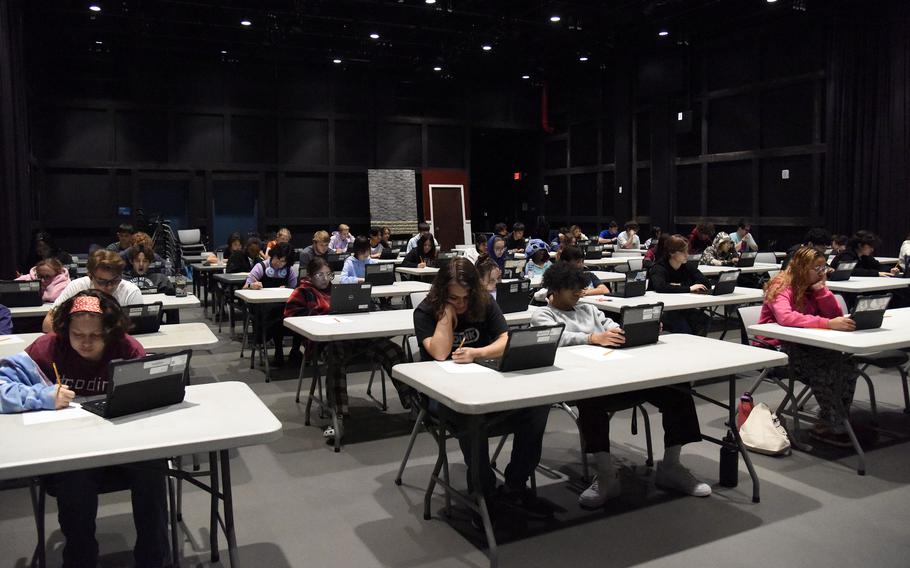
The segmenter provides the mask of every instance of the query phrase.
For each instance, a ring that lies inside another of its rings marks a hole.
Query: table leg
[[[211,490],[210,501],[210,541],[211,559],[213,563],[219,560],[218,536],[219,518],[219,488],[218,461],[216,452],[209,452],[210,478],[210,486]]]
[[[270,370],[268,358],[267,343],[267,331],[265,327],[265,310],[260,306],[258,309],[258,318],[260,323],[261,351],[261,359],[265,366],[265,378],[267,383],[270,382]]]
[[[228,542],[228,547],[230,563],[232,568],[236,568],[240,565],[237,556],[237,547],[234,522],[231,479],[229,457],[228,450],[221,450],[220,453],[223,499],[224,505],[224,529],[226,538]]]
[[[489,443],[483,425],[482,416],[472,416],[468,417],[468,434],[470,438],[471,452],[471,482],[473,488],[471,496],[476,503],[477,510],[481,517],[488,546],[487,552],[491,568],[495,568],[498,563],[498,554],[496,541],[483,492],[481,472],[481,449]],[[483,465],[489,468],[489,463]]]

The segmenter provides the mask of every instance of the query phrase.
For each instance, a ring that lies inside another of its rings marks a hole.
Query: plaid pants
[[[819,417],[830,424],[838,426],[842,419],[848,418],[850,405],[852,404],[858,372],[848,355],[825,349],[783,342],[782,348],[789,358],[789,371],[791,376],[809,385],[820,407]]]
[[[359,357],[364,356],[373,362],[381,365],[386,374],[391,378],[391,369],[394,365],[405,362],[405,353],[399,345],[386,338],[352,340],[328,342],[322,345],[327,368],[326,375],[326,386],[328,403],[334,407],[340,416],[345,416],[349,414],[346,368],[349,363]]]

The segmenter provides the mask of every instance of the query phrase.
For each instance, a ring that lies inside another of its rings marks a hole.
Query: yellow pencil
[[[467,337],[463,335],[463,337],[460,343],[458,349],[457,347],[456,351],[460,350],[463,346],[465,342],[466,338]]]
[[[55,397],[59,396],[59,392],[62,384],[60,375],[56,366],[55,362],[52,362],[52,366],[56,377],[57,387]]]

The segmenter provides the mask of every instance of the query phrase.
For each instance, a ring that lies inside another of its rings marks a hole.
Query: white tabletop
[[[896,265],[899,260],[897,257],[881,257],[875,256],[876,260],[881,264],[888,265]]]
[[[627,256],[615,256],[607,258],[597,259],[584,259],[584,266],[605,266],[612,267],[627,264],[630,259],[642,258],[641,256],[629,255]]]
[[[616,282],[625,281],[626,277],[626,273],[617,272],[595,271],[591,271],[595,276],[603,282]],[[534,288],[541,288],[543,276],[535,276],[530,279],[531,287]]]
[[[161,325],[158,332],[133,336],[147,351],[162,352],[207,346],[217,344],[218,340],[206,324],[199,322]],[[43,333],[29,333],[4,336],[0,336],[0,357],[8,356],[22,351],[36,340]]]
[[[187,255],[182,257],[183,263],[199,263],[207,259],[209,255],[215,253],[210,253],[206,253],[201,255]]]
[[[241,272],[237,273],[229,273],[215,274],[214,279],[219,282],[230,285],[240,285],[244,284],[249,274],[248,272]]]
[[[220,264],[216,264],[194,263],[190,265],[194,271],[207,272],[215,272],[222,271],[226,269],[227,263],[223,262]]]
[[[397,273],[409,275],[414,276],[428,276],[437,274],[440,269],[433,267],[418,268],[414,267],[397,267],[396,270]]]
[[[373,262],[377,264],[393,264],[398,265],[402,264],[404,259],[403,257],[392,259],[373,259]]]
[[[286,303],[293,291],[293,288],[265,288],[258,290],[245,289],[237,290],[234,295],[249,304],[271,304]],[[398,297],[407,296],[411,293],[429,291],[430,284],[422,282],[396,282],[392,285],[378,286],[373,286],[371,290],[371,297],[375,298],[386,297]]]
[[[0,415],[0,431],[4,432],[4,450],[0,455],[0,479],[8,479],[135,462],[187,454],[207,452],[265,443],[278,439],[281,435],[281,423],[246,384],[237,381],[187,386],[185,400],[179,404],[110,420],[106,420],[81,409],[69,409],[62,411],[39,411],[43,413],[57,412],[74,413],[73,417],[63,420],[25,425],[23,414]]]
[[[736,270],[741,270],[741,274],[758,274],[773,271],[780,271],[780,266],[776,264],[766,263],[756,263],[751,267],[740,268],[736,266],[722,266],[700,265],[698,267],[699,271],[706,276],[716,276],[721,273]]]
[[[418,281],[398,281],[391,285],[373,286],[371,290],[371,297],[377,298],[378,297],[401,297],[408,296],[412,293],[419,292],[428,292],[431,287],[430,283]]]
[[[180,298],[163,294],[142,294],[143,303],[148,304],[160,301],[163,305],[163,309],[167,310],[200,307],[200,300],[193,294],[187,294],[187,296]],[[51,310],[52,303],[46,303],[39,306],[29,307],[19,307],[9,308],[11,313],[12,317],[34,317],[38,316],[43,317]]]
[[[443,369],[438,362],[408,363],[393,367],[393,376],[455,411],[466,414],[479,414],[549,404],[681,383],[772,367],[786,364],[787,356],[779,352],[685,334],[663,334],[657,344],[613,351],[591,346],[579,346],[558,349],[555,366],[505,374],[471,366],[478,371],[453,373]],[[581,353],[588,353],[600,359],[589,358]]]
[[[904,288],[910,285],[910,279],[904,278],[882,277],[864,277],[852,276],[849,280],[843,281],[827,281],[828,288],[834,292],[860,293],[892,290]]]
[[[621,298],[610,296],[589,296],[581,298],[580,301],[591,304],[604,311],[615,313],[619,313],[622,307],[649,304],[664,302],[664,310],[668,311],[726,305],[746,304],[759,302],[763,302],[763,291],[759,289],[738,287],[730,294],[714,296],[706,294],[682,293],[658,293],[651,291],[646,292],[644,296],[629,298]]]
[[[787,327],[776,324],[757,324],[748,327],[751,334],[773,338],[789,342],[849,353],[869,353],[892,349],[901,349],[910,347],[910,308],[900,308],[886,311],[881,328],[848,332],[837,331],[826,329]]]

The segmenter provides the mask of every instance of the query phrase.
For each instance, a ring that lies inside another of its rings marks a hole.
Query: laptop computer
[[[365,266],[365,281],[373,286],[388,285],[394,284],[395,280],[395,264],[384,263],[382,264],[369,264]]]
[[[331,292],[331,314],[344,314],[366,312],[370,311],[371,299],[371,291],[372,285],[368,283],[358,284],[333,284]]]
[[[596,260],[600,260],[603,256],[603,245],[592,245],[587,246],[585,253],[585,259]]]
[[[660,331],[660,321],[664,305],[662,301],[654,304],[631,306],[625,306],[621,307],[619,322],[624,332],[626,342],[620,347],[632,347],[657,343]]]
[[[163,313],[163,302],[155,302],[149,304],[127,305],[122,308],[125,314],[129,317],[131,324],[129,333],[132,335],[138,335],[158,332],[160,327]]]
[[[844,281],[849,280],[858,262],[852,261],[854,262],[841,262],[832,272],[828,274],[827,279],[829,281]]]
[[[723,272],[720,273],[716,284],[711,288],[711,295],[716,296],[730,294],[734,292],[739,276],[741,271],[737,269]]]
[[[40,287],[40,281],[0,281],[0,304],[10,307],[28,307],[41,306],[43,303]]]
[[[625,281],[613,283],[612,288],[611,295],[617,297],[627,298],[643,296],[645,294],[647,285],[647,270],[639,270],[626,273],[626,277]]]
[[[110,419],[183,402],[192,350],[184,350],[177,353],[154,355],[132,360],[114,360],[109,363],[109,378],[105,398],[84,402],[82,408],[104,418]]]
[[[502,358],[476,359],[476,363],[503,373],[545,367],[553,365],[560,338],[565,327],[563,323],[552,326],[531,327],[522,329],[510,330],[507,343]]]
[[[380,254],[380,259],[396,259],[399,254],[399,249],[393,247],[388,248],[383,248]]]
[[[740,268],[744,268],[753,267],[756,261],[757,253],[755,252],[743,252],[739,257],[739,259],[736,265]]]
[[[513,259],[504,261],[504,269],[501,278],[506,280],[511,279],[519,279],[524,277],[524,271],[527,261],[522,259]]]
[[[876,329],[881,327],[886,309],[893,295],[887,292],[887,294],[858,296],[854,310],[849,316],[855,321],[857,330]]]
[[[497,283],[496,288],[496,301],[503,313],[511,313],[524,311],[527,309],[531,299],[531,282],[527,279],[514,281]]]
[[[457,252],[453,251],[449,251],[445,252],[438,252],[436,260],[437,266],[438,266],[450,261],[456,257],[459,256]]]
[[[408,241],[406,240],[390,240],[390,246],[392,250],[398,252],[405,251],[407,247]]]
[[[326,256],[326,260],[330,268],[334,272],[340,272],[343,268],[344,263],[347,258],[351,254],[347,253],[330,253]]]

